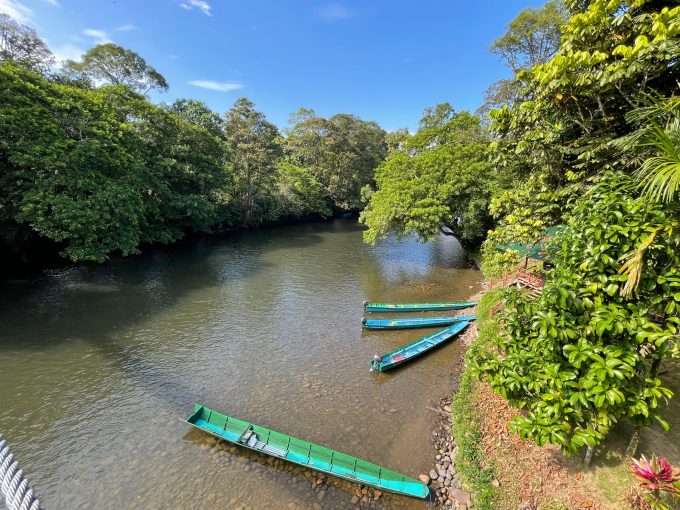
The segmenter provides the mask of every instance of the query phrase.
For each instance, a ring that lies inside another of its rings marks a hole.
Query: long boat
[[[429,488],[420,481],[363,460],[244,421],[221,414],[196,402],[194,413],[185,422],[214,436],[239,446],[267,454],[315,470],[354,482],[371,486],[390,492],[425,499],[429,494]]]
[[[371,303],[364,300],[364,312],[410,312],[433,311],[443,311],[464,309],[475,306],[476,302],[457,302],[435,303],[420,303],[400,304],[378,303]]]
[[[471,323],[467,322],[458,322],[453,325],[409,343],[381,356],[375,355],[371,361],[371,371],[378,371],[382,372],[396,367],[418,356],[452,338],[464,330]]]
[[[405,329],[426,328],[448,326],[463,321],[469,322],[475,320],[476,316],[442,316],[438,317],[424,317],[408,318],[386,319],[378,319],[362,318],[362,328],[372,330],[384,330]]]

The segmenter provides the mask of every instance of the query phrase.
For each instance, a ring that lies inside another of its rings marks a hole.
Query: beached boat
[[[423,317],[409,318],[387,319],[378,319],[362,318],[362,329],[379,330],[408,329],[423,328],[440,327],[452,325],[458,322],[464,321],[469,322],[475,320],[476,316],[441,316],[437,317]]]
[[[473,302],[457,302],[435,303],[420,303],[400,304],[378,303],[370,303],[364,300],[364,312],[376,312],[380,313],[391,312],[410,312],[433,311],[443,311],[463,309],[477,305]]]
[[[396,367],[418,356],[450,339],[464,330],[469,324],[469,322],[457,322],[451,326],[416,340],[381,356],[375,355],[371,362],[371,371],[378,371],[382,372]]]
[[[243,447],[292,462],[299,465],[354,482],[371,486],[387,491],[419,498],[426,498],[429,494],[429,488],[420,481],[363,460],[244,421],[221,414],[200,404],[195,404],[195,411],[185,422],[218,438]]]

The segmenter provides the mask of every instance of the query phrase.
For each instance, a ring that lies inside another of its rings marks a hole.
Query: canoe
[[[405,329],[426,328],[448,326],[463,321],[469,322],[475,320],[476,316],[442,316],[438,317],[425,317],[409,318],[387,319],[376,319],[362,318],[362,328],[372,330],[382,330]]]
[[[467,322],[458,322],[453,325],[409,343],[381,356],[375,355],[371,362],[371,371],[378,371],[382,372],[396,367],[418,356],[450,339],[464,330],[471,323]]]
[[[194,413],[184,421],[191,425],[228,442],[331,475],[354,482],[375,487],[381,490],[419,498],[426,498],[429,494],[429,488],[420,481],[363,460],[244,421],[221,414],[196,402]]]
[[[473,302],[458,302],[436,303],[422,303],[400,304],[376,303],[371,303],[364,301],[364,312],[410,312],[433,311],[442,311],[464,309],[477,305]]]

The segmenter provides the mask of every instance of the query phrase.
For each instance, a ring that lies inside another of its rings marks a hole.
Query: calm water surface
[[[417,331],[361,333],[362,300],[408,301],[465,299],[479,289],[480,273],[466,268],[460,244],[448,237],[426,245],[411,240],[389,241],[372,248],[362,245],[361,228],[351,221],[340,221],[260,230],[116,261],[95,268],[77,267],[48,273],[37,279],[5,282],[0,293],[0,427],[47,508],[347,508],[357,486],[334,479],[325,490],[313,491],[310,472],[272,464],[270,457],[214,446],[213,439],[178,420],[190,414],[196,401],[232,415],[378,463],[412,476],[429,471],[434,453],[430,440],[429,405],[452,390],[452,373],[461,350],[455,341],[391,374],[369,374],[369,358],[425,334]],[[383,508],[428,508],[423,501],[388,495],[377,504]]]

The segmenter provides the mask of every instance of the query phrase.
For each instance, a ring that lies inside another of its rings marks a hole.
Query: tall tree
[[[609,169],[632,172],[638,168],[637,153],[623,150],[613,141],[629,134],[636,128],[627,121],[627,114],[636,108],[645,106],[651,94],[670,96],[676,94],[680,71],[677,57],[680,52],[680,7],[673,1],[655,1],[595,0],[585,3],[571,0],[567,5],[574,14],[564,26],[561,46],[555,56],[548,61],[522,73],[529,100],[492,112],[493,128],[500,140],[494,153],[496,165],[515,169],[519,178],[515,186],[492,200],[493,213],[498,217],[496,228],[489,235],[486,252],[493,258],[495,244],[536,240],[548,226],[560,222],[567,202],[581,196],[596,176]]]
[[[288,161],[309,170],[324,187],[335,208],[339,210],[358,210],[362,207],[361,188],[373,182],[375,169],[385,157],[387,149],[384,132],[377,123],[365,121],[353,115],[345,114],[338,114],[328,119],[316,116],[313,110],[302,109],[291,117],[292,125],[287,133],[286,146],[286,153]]]
[[[485,92],[485,102],[478,112],[482,116],[486,117],[492,109],[500,107],[505,104],[511,105],[522,99],[523,95],[524,82],[517,77],[522,71],[544,63],[554,56],[560,45],[561,27],[568,21],[568,13],[561,0],[551,0],[538,9],[528,8],[523,10],[509,23],[506,33],[494,41],[491,47],[491,51],[500,57],[510,69],[515,77],[511,79],[502,79],[491,85]]]
[[[235,182],[235,193],[242,212],[242,226],[249,226],[262,220],[255,214],[258,206],[258,198],[265,196],[265,190],[274,185],[276,174],[275,166],[282,153],[279,133],[277,127],[267,121],[264,114],[256,110],[254,103],[245,98],[239,98],[225,116],[224,134],[231,153]]]
[[[166,109],[193,124],[204,128],[214,136],[221,137],[223,133],[223,128],[224,120],[215,112],[210,109],[206,104],[201,101],[192,99],[178,99],[170,105],[166,107]]]
[[[101,83],[126,86],[139,93],[146,94],[152,90],[167,91],[169,86],[164,77],[144,60],[140,55],[135,52],[112,43],[105,43],[93,47],[84,54],[80,62],[69,60],[64,63],[64,71],[77,77],[84,77],[96,83]]]
[[[514,74],[547,61],[555,54],[560,45],[561,27],[568,19],[566,9],[560,0],[551,0],[538,9],[528,8],[524,9],[511,21],[505,34],[494,41],[491,47],[491,51],[503,59]]]
[[[45,73],[54,63],[54,56],[45,43],[32,28],[18,23],[6,14],[0,13],[0,61],[10,60],[30,69]]]

